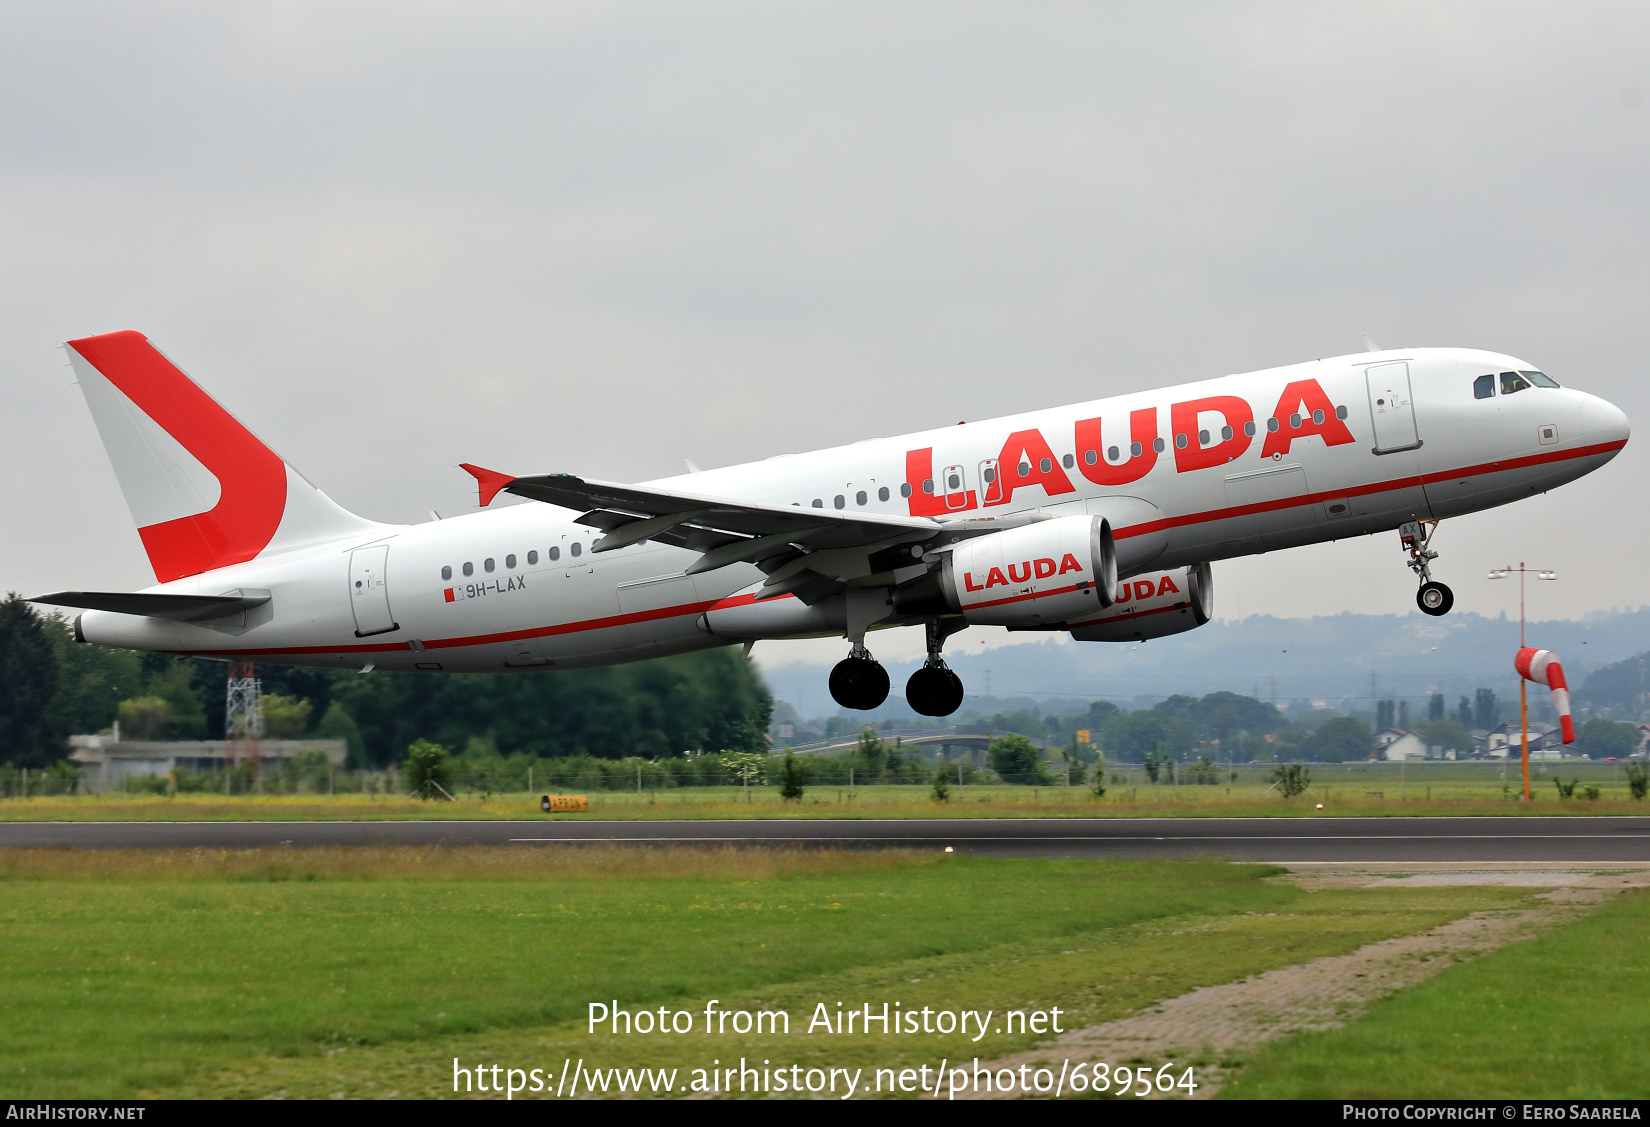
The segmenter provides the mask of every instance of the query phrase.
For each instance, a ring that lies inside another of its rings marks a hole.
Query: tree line
[[[513,756],[617,758],[679,756],[686,752],[766,752],[772,698],[755,669],[730,648],[599,669],[507,674],[374,674],[285,666],[259,666],[267,738],[335,738],[347,741],[350,768],[381,767],[400,762],[416,739],[426,739],[481,758]],[[105,732],[120,720],[123,739],[222,739],[224,735],[226,670],[223,662],[117,649],[74,642],[70,623],[57,614],[40,614],[14,592],[0,607],[0,762],[39,768],[64,759],[68,734]]]

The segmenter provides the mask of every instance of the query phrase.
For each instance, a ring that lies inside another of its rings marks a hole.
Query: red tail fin
[[[125,331],[68,341],[69,353],[157,578],[163,582],[253,559],[274,546],[288,547],[378,527],[333,505],[137,332]]]

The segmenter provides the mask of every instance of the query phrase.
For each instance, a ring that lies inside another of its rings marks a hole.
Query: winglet
[[[480,507],[487,507],[497,494],[517,480],[514,476],[497,472],[463,462],[460,467],[477,479]]]

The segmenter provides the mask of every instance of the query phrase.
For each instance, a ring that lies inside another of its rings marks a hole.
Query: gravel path
[[[1219,1061],[1242,1049],[1289,1034],[1335,1028],[1357,1017],[1370,1002],[1422,981],[1450,965],[1549,930],[1586,914],[1624,888],[1650,884],[1650,872],[1604,876],[1582,873],[1455,872],[1371,879],[1369,873],[1305,874],[1293,878],[1308,886],[1423,884],[1534,884],[1555,889],[1541,896],[1542,904],[1523,910],[1478,912],[1422,933],[1373,943],[1347,955],[1322,958],[1218,986],[1204,987],[1127,1018],[1066,1033],[1037,1049],[978,1064],[979,1069],[1017,1069],[1024,1063],[1060,1074],[1062,1061],[1125,1064],[1178,1062],[1177,1075],[1194,1059],[1199,1059],[1195,1098],[1206,1099],[1217,1093],[1224,1079]],[[969,1098],[1013,1098],[982,1092]]]

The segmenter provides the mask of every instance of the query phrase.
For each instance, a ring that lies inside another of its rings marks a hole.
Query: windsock
[[[1552,690],[1554,703],[1560,718],[1563,744],[1569,744],[1575,741],[1575,732],[1570,708],[1568,688],[1557,653],[1548,650],[1532,648],[1523,648],[1518,651],[1515,661],[1515,669],[1525,679],[1548,686]]]

